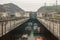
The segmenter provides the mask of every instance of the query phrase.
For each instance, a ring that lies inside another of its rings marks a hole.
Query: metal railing
[[[0,37],[4,35],[15,28],[23,23],[27,20],[29,19],[27,18],[10,18],[6,19],[3,20],[2,18],[0,21]]]
[[[56,19],[50,19],[50,18],[48,19],[47,18],[38,18],[40,21],[54,35],[60,40],[59,38],[60,38],[60,20],[56,20]],[[40,19],[42,19],[45,20],[45,22]],[[47,22],[45,23],[45,22]],[[48,23],[46,24],[46,23]]]

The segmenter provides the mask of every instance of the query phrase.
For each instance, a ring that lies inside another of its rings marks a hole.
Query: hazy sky
[[[56,0],[0,0],[0,4],[9,3],[13,3],[17,5],[21,8],[25,10],[26,11],[35,11],[39,9],[37,8],[41,8],[39,7],[44,6],[45,1],[47,4],[48,5],[55,5],[56,2]],[[60,3],[60,1],[58,0],[57,1],[58,1],[58,6]]]

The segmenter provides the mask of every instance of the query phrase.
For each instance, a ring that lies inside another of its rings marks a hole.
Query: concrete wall
[[[50,32],[60,40],[60,20],[56,19],[47,19],[47,18],[42,16],[42,19],[41,17],[37,19],[50,31]],[[41,13],[40,15],[42,15]]]

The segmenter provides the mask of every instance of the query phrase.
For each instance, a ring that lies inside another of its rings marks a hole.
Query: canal
[[[16,28],[5,35],[1,37],[0,36],[0,40],[35,40],[40,37],[42,40],[58,40],[55,36],[50,33],[44,26],[45,25],[43,25],[36,19],[29,19],[29,20]]]

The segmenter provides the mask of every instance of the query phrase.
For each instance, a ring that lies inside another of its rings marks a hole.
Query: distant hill
[[[3,6],[6,10],[10,12],[11,15],[12,13],[12,15],[16,13],[14,12],[20,12],[22,15],[24,12],[25,11],[16,5],[12,3],[7,3],[9,4],[4,4]]]
[[[47,12],[56,11],[60,11],[60,5],[56,5],[58,6],[44,6],[38,9],[38,12],[42,12],[49,11]]]
[[[4,5],[0,5],[0,12],[6,12],[6,11],[3,6]]]

